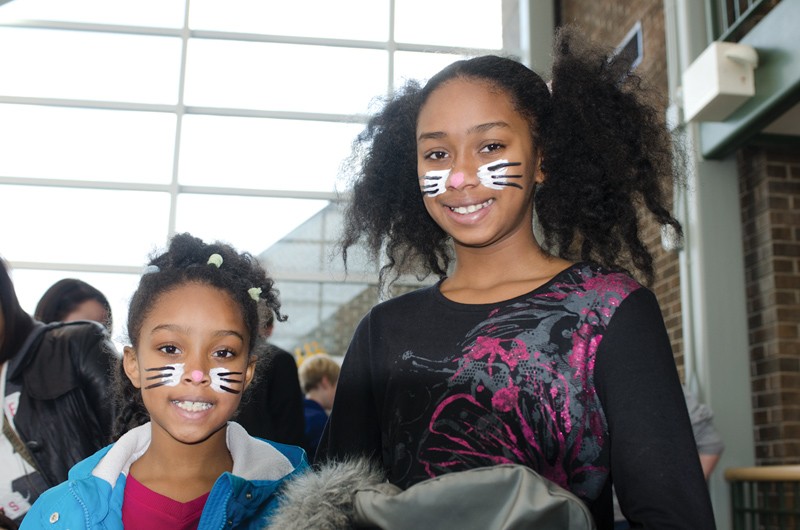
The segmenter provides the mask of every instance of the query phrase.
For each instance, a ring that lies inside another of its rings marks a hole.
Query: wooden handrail
[[[766,466],[736,467],[725,469],[724,477],[728,482],[751,481],[800,481],[800,465],[770,465]]]

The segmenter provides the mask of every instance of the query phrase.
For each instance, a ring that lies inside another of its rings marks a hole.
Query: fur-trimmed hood
[[[384,482],[384,475],[378,466],[365,459],[356,459],[347,461],[327,463],[315,470],[311,468],[288,482],[281,491],[281,499],[269,526],[269,530],[347,530],[355,528],[355,497],[357,491],[373,487]]]
[[[522,465],[499,465],[446,474],[418,483],[404,491],[386,481],[378,466],[366,460],[355,459],[343,462],[332,462],[297,476],[287,483],[281,493],[281,499],[269,530],[346,530],[360,528],[396,530],[418,530],[422,528],[458,528],[462,530],[520,530],[530,528],[541,530],[592,530],[596,528],[588,507],[573,494]]]

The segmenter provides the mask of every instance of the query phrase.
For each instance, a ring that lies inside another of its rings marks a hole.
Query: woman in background
[[[111,307],[105,295],[93,286],[81,280],[72,278],[65,278],[52,285],[44,294],[37,304],[34,314],[35,319],[45,323],[58,322],[69,322],[79,320],[89,320],[99,322],[111,333],[113,324]]]
[[[7,517],[19,522],[42,491],[65,480],[71,466],[103,447],[110,441],[113,414],[111,402],[111,371],[117,354],[105,328],[96,322],[44,323],[37,321],[24,311],[20,305],[5,262],[0,259],[0,388],[3,431],[0,442],[0,506]]]

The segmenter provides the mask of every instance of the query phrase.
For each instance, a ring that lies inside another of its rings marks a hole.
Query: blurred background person
[[[70,467],[110,443],[113,415],[110,396],[110,374],[117,354],[105,327],[96,322],[44,323],[34,320],[20,305],[5,261],[0,258],[0,401],[2,411],[2,434],[0,444],[0,510],[14,522],[19,522],[39,495],[46,489],[65,481]]]
[[[95,287],[81,280],[72,278],[65,278],[55,283],[45,292],[35,308],[34,318],[45,323],[84,320],[96,321],[104,325],[111,334],[113,324],[111,307],[105,295]]]
[[[307,450],[312,457],[315,453],[324,428],[333,405],[340,370],[340,366],[329,354],[319,353],[309,357],[300,365],[298,372],[301,386],[305,394],[304,404],[305,424],[305,438]]]
[[[274,313],[262,305],[259,309],[264,313],[260,321],[264,323],[261,334],[259,347],[265,349],[256,367],[256,373],[248,393],[243,399],[238,413],[234,420],[243,426],[252,436],[287,444],[305,447],[304,442],[305,425],[303,411],[303,398],[297,371],[297,364],[293,355],[269,342],[274,329]]]

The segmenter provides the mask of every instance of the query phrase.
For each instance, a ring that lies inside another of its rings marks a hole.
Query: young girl
[[[150,422],[131,429],[115,443],[78,464],[70,471],[69,480],[43,494],[23,520],[23,528],[150,528],[154,529],[233,528],[264,528],[277,502],[276,490],[283,482],[308,465],[302,449],[251,438],[241,426],[230,421],[255,371],[254,346],[258,337],[258,304],[267,304],[280,318],[279,305],[273,283],[255,259],[220,243],[208,245],[186,233],[173,238],[167,252],[151,260],[129,305],[128,328],[131,345],[125,348],[122,363],[128,387],[120,407],[121,423],[129,427],[138,424],[144,411]]]
[[[500,464],[523,464],[575,494],[588,505],[599,528],[612,528],[612,476],[623,511],[634,527],[711,529],[715,524],[667,334],[655,296],[625,272],[625,266],[652,279],[652,259],[640,237],[640,213],[648,209],[659,223],[681,228],[668,211],[662,191],[672,184],[671,143],[657,110],[641,102],[639,81],[627,74],[626,67],[580,43],[566,30],[557,37],[552,86],[524,66],[507,58],[486,56],[451,64],[421,87],[413,83],[389,101],[358,139],[354,159],[360,163],[347,216],[343,250],[364,238],[375,253],[386,248],[386,273],[430,271],[442,277],[436,285],[378,304],[362,319],[346,355],[331,416],[317,454],[317,462],[367,454],[381,462],[390,481],[404,489],[441,474]],[[541,245],[533,230],[534,210],[543,235]]]

